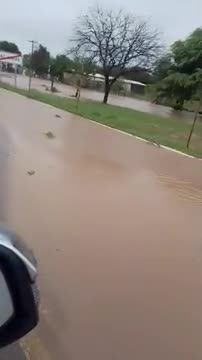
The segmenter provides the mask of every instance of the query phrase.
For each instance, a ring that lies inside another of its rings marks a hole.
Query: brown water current
[[[148,144],[51,107],[0,89],[0,125],[1,129],[0,164],[0,178],[1,220],[11,225],[33,247],[39,262],[41,292],[42,297],[40,326],[23,341],[23,347],[29,359],[58,360],[149,360],[202,360],[202,239],[201,223],[202,207],[202,164],[200,160],[188,158]],[[44,134],[49,131],[55,135],[50,139]],[[35,173],[29,176],[28,171]]]

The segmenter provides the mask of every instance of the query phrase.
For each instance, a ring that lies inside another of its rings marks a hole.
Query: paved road
[[[201,360],[202,352],[201,343],[202,321],[201,307],[202,301],[202,247],[201,224],[202,196],[202,164],[200,160],[191,159],[153,146],[86,120],[5,91],[0,90],[0,140],[1,218],[18,231],[34,249],[39,261],[42,299],[41,312],[41,325],[23,343],[23,347],[31,360],[113,360],[153,359],[158,360]],[[54,132],[54,138],[50,139],[44,134],[48,131]],[[32,177],[26,173],[30,170],[36,171]]]

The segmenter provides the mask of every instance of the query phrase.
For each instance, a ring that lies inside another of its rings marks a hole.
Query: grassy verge
[[[142,137],[150,141],[165,145],[187,153],[198,157],[202,157],[202,123],[198,121],[194,132],[189,150],[186,149],[186,143],[191,124],[187,121],[182,119],[167,119],[156,115],[139,112],[126,108],[103,104],[98,102],[87,100],[80,101],[78,109],[75,99],[66,98],[51,94],[34,90],[30,91],[16,88],[15,87],[4,83],[0,83],[0,87],[9,90],[36,100],[70,112],[92,120],[137,136]]]

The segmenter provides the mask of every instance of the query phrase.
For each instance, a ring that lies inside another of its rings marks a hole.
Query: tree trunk
[[[53,92],[54,84],[54,76],[52,76],[51,79],[51,92]]]
[[[184,103],[184,99],[180,98],[179,97],[176,101],[176,103],[174,107],[175,110],[182,111],[183,109]]]
[[[109,95],[109,89],[106,89],[105,87],[105,92],[103,100],[104,105],[105,104],[107,104]]]
[[[106,77],[105,78],[105,85],[104,94],[103,103],[106,104],[107,104],[110,91],[110,87],[109,80],[108,76]]]

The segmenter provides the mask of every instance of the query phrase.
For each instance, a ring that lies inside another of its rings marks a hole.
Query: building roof
[[[12,53],[1,50],[0,51],[0,62],[3,62],[9,64],[14,64],[22,66],[22,56],[20,54]]]
[[[130,80],[126,79],[122,79],[123,82],[125,83],[132,84],[145,87],[147,85],[143,83],[138,81]]]
[[[125,79],[121,78],[119,79],[125,83],[130,84],[131,84],[144,87],[147,85],[143,83],[138,81]],[[98,73],[94,74],[89,74],[90,77],[92,77],[98,81],[104,81],[105,77],[101,74]],[[109,78],[110,80],[114,78],[110,76]]]

